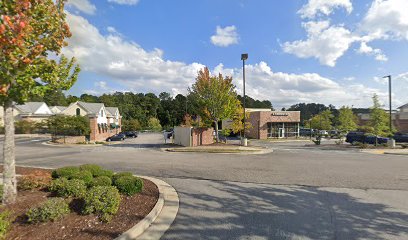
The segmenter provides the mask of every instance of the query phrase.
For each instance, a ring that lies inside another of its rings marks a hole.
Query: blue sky
[[[398,106],[408,102],[408,66],[405,62],[408,56],[408,13],[402,9],[408,9],[408,0],[293,0],[289,1],[273,0],[178,0],[174,1],[154,0],[69,0],[66,8],[73,37],[69,41],[69,45],[63,53],[77,58],[83,70],[77,83],[68,93],[79,95],[83,93],[99,94],[117,91],[186,93],[187,87],[193,83],[198,70],[207,65],[214,74],[220,73],[233,76],[239,94],[242,88],[241,53],[248,53],[247,70],[247,94],[254,98],[270,100],[275,107],[286,107],[299,102],[319,102],[338,106],[349,105],[365,107],[370,106],[372,93],[377,93],[385,103],[387,96],[387,83],[380,77],[390,74],[394,76],[394,105]]]

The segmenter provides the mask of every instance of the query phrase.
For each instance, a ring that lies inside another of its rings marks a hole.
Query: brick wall
[[[267,139],[268,127],[268,122],[283,123],[300,123],[300,112],[294,111],[284,111],[280,112],[274,111],[260,111],[258,112],[250,112],[250,116],[248,121],[251,123],[252,127],[246,131],[246,135],[251,138],[260,139]]]
[[[105,141],[107,138],[116,134],[116,130],[119,133],[121,130],[121,128],[117,129],[110,129],[110,125],[109,120],[107,124],[107,129],[101,126],[101,127],[98,126],[96,117],[90,117],[89,119],[91,132],[90,135],[90,141],[94,142],[95,141]]]
[[[192,129],[192,146],[208,145],[213,143],[214,142],[213,131],[214,131],[213,128],[194,128],[196,129]]]
[[[82,143],[86,141],[85,136],[67,136],[65,137],[59,137],[53,140],[53,142],[63,144],[71,144]]]

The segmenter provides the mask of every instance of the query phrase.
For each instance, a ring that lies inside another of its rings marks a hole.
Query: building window
[[[76,111],[76,116],[80,116],[80,110],[81,112],[80,108],[77,108]]]
[[[101,110],[100,115],[102,118],[104,116],[103,111],[104,110]]]

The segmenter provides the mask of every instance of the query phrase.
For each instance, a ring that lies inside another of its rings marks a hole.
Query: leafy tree
[[[271,102],[267,100],[262,101],[258,100],[256,100],[246,95],[245,98],[246,104],[246,108],[266,108],[274,110]],[[243,97],[239,95],[237,96],[242,105],[243,105]]]
[[[369,126],[373,127],[373,131],[372,133],[378,136],[380,135],[384,136],[390,134],[389,127],[389,119],[387,114],[384,109],[380,108],[382,107],[379,101],[378,96],[379,95],[374,94],[372,98],[373,102],[373,106],[370,109],[370,117]]]
[[[314,116],[328,109],[330,109],[329,108],[322,104],[314,103],[307,103],[309,104],[303,103],[299,103],[294,105],[287,109],[287,111],[300,111],[301,124],[304,125],[306,120],[309,120]]]
[[[333,116],[330,110],[328,109],[315,116],[311,119],[311,126],[313,129],[328,130],[332,128],[332,123],[331,118],[332,120]]]
[[[338,121],[338,125],[337,127],[340,131],[347,132],[353,130],[355,130],[357,127],[357,118],[355,114],[353,112],[351,108],[344,106],[339,109]]]
[[[1,0],[0,5],[0,101],[4,108],[5,134],[4,145],[4,170],[3,174],[4,188],[3,204],[14,203],[17,195],[17,188],[15,170],[15,152],[14,133],[13,102],[24,103],[32,95],[44,95],[47,90],[54,89],[66,90],[70,88],[76,80],[79,72],[79,67],[75,65],[75,59],[69,60],[61,55],[59,63],[47,57],[51,53],[59,55],[62,47],[67,45],[64,39],[71,36],[68,25],[65,20],[64,5],[65,1],[61,0],[56,3],[52,0]]]
[[[141,125],[139,121],[136,119],[132,119],[128,120],[122,120],[122,130],[125,131],[134,131],[139,130],[141,129]]]
[[[192,101],[195,106],[198,115],[205,119],[206,118],[214,122],[217,142],[219,141],[218,130],[218,122],[227,119],[232,119],[240,104],[237,103],[237,94],[235,91],[235,87],[232,83],[232,77],[223,77],[221,73],[217,76],[210,76],[208,68],[199,71],[196,81],[188,90]]]
[[[89,120],[84,116],[70,116],[60,115],[56,115],[51,117],[47,120],[47,125],[50,132],[55,135],[74,136],[81,136],[88,135],[90,132]]]
[[[160,125],[160,121],[156,118],[150,118],[148,122],[148,129],[154,131],[160,131],[162,130],[162,126]]]

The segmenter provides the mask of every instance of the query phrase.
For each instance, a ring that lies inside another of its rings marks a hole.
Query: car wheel
[[[126,139],[123,138],[120,140],[124,141]]]
[[[111,139],[107,139],[107,142],[111,142]]]

